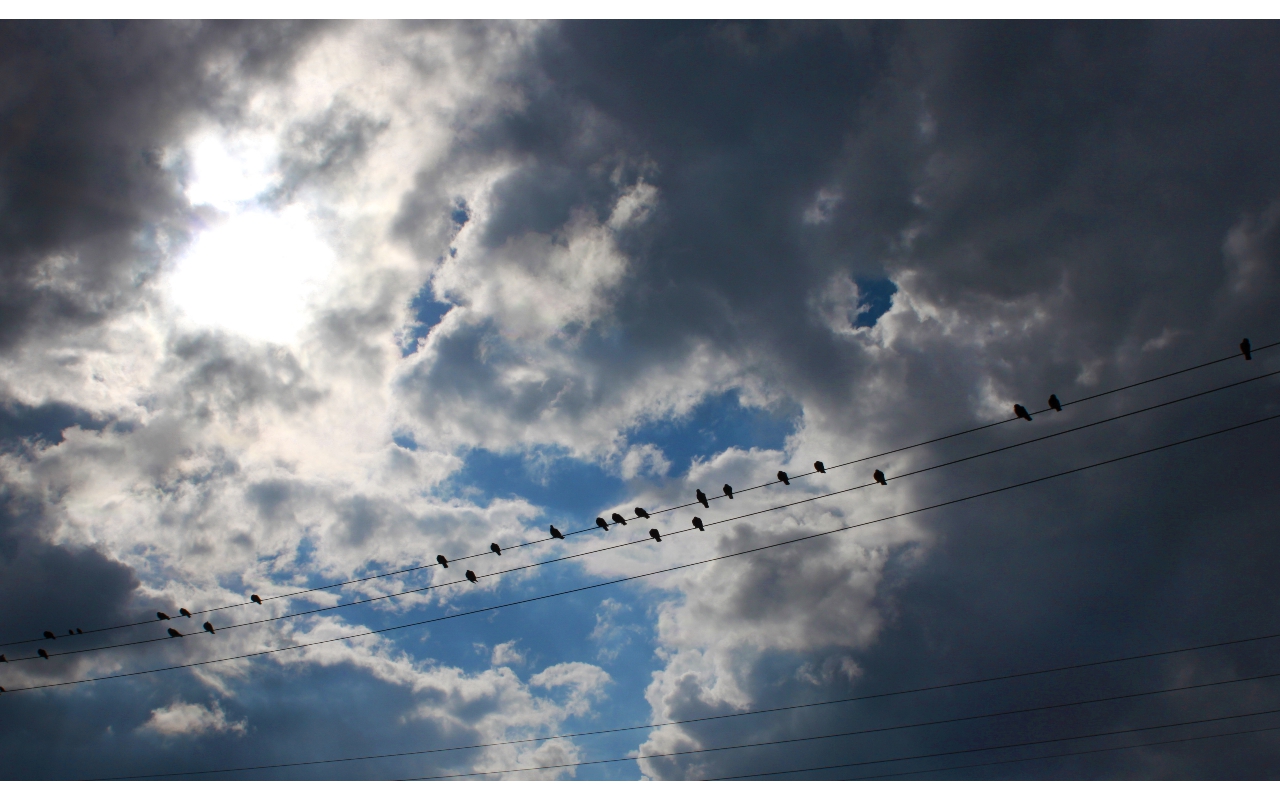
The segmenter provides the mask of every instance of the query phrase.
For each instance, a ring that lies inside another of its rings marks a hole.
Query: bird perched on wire
[[[40,657],[46,660],[50,659],[49,658],[49,654],[43,648],[39,648],[37,652]]]
[[[709,502],[707,497],[701,489],[697,489],[695,495],[698,502],[702,504],[705,508],[709,508]]]
[[[887,485],[887,481],[884,473],[880,470],[876,469],[873,473],[874,480],[882,485]]]
[[[68,629],[68,635],[75,635],[74,630],[70,629]]]
[[[437,555],[436,560],[439,564],[445,568],[449,566],[447,558],[442,555]]]
[[[7,658],[3,655],[5,654],[0,654],[0,663],[7,663]]]
[[[661,542],[661,535],[657,529],[651,529],[648,534],[656,541]]]
[[[83,633],[82,629],[78,628],[76,628],[76,633],[79,634],[83,634]]]
[[[1025,407],[1019,404],[1014,404],[1014,411],[1016,416],[1027,421],[1032,421],[1032,417],[1026,409]]]
[[[216,632],[211,622],[205,621],[203,625],[204,630],[211,634],[215,634]]]
[[[467,580],[473,583],[478,583],[478,579],[473,571],[468,569],[465,573],[465,576]]]
[[[597,526],[607,531],[608,529],[608,525],[603,518],[597,517],[595,521]]]
[[[650,515],[644,508],[640,507],[636,507],[634,511],[637,517],[642,518],[649,519]]]
[[[700,531],[705,531],[704,524],[700,518],[695,516],[692,520],[692,524]]]
[[[179,611],[181,615],[187,618],[191,618],[192,616],[191,612],[185,608],[180,608]]]
[[[55,633],[54,635],[53,632],[45,630],[43,633],[44,638],[52,640],[56,639]]]
[[[565,539],[564,535],[553,525],[550,525],[550,533],[553,538],[558,539]]]
[[[825,467],[822,461],[814,461],[814,467],[816,471],[822,474],[826,473]]]
[[[1048,401],[1049,406],[1054,410],[1058,412],[1062,411],[1062,406],[1059,400],[1055,394],[1051,394]]]
[[[168,635],[172,638],[179,638],[184,635],[179,632],[173,628],[168,628]]]
[[[261,605],[263,602],[259,595],[255,594],[252,594],[250,599],[254,603]]]
[[[733,499],[733,490],[732,486],[726,483],[722,488],[724,495],[729,499]]]
[[[615,511],[611,516],[611,518],[615,523],[620,524],[625,526],[627,523],[624,517]]]
[[[777,474],[777,478],[786,485],[790,485],[789,477],[786,472],[780,470]]]
[[[1251,351],[1251,344],[1249,338],[1244,338],[1239,345],[1240,349],[1246,360],[1252,360]]]
[[[156,615],[159,620],[170,620],[170,616],[163,612],[157,612]]]
[[[496,543],[491,543],[490,550],[494,553],[500,556],[502,555],[502,551],[500,546]]]

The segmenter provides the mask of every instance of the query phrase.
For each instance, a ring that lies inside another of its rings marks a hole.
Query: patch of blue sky
[[[431,328],[436,326],[453,305],[436,300],[430,284],[425,284],[410,302],[410,308],[414,315],[414,323],[405,335],[401,345],[402,356],[407,356],[417,352],[419,340],[427,335]]]
[[[628,439],[633,444],[653,444],[660,448],[671,463],[671,473],[677,475],[686,472],[695,458],[705,460],[731,447],[770,449],[781,449],[787,437],[795,431],[800,415],[800,407],[790,405],[776,409],[743,406],[736,391],[730,391],[705,399],[688,414],[682,417],[649,423],[628,432]]]
[[[892,299],[898,288],[892,281],[886,278],[857,278],[855,282],[859,291],[860,310],[853,322],[854,328],[873,327],[878,321],[892,306]]]

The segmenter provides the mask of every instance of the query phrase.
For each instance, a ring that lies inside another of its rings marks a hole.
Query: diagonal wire
[[[879,453],[824,468],[828,471],[921,447],[1001,425],[1016,420],[1016,416]],[[1070,401],[1060,404],[1065,407],[1134,388],[1239,358],[1240,354],[1220,358]],[[428,563],[377,574],[289,592],[261,599],[264,603],[314,592],[337,588],[353,584],[435,567],[436,563]],[[91,629],[83,633],[90,634],[152,624],[162,620],[158,618]],[[244,601],[192,612],[192,617],[250,605],[253,601]],[[512,550],[528,546],[547,543],[554,540],[550,537],[507,546],[503,550]],[[697,501],[648,512],[652,516],[698,505]],[[780,483],[775,480],[734,491],[734,496]],[[45,641],[41,638],[0,643],[0,647],[5,647]],[[462,561],[489,555],[488,551],[455,558],[451,561]],[[563,534],[567,537],[596,530],[596,525]],[[1280,345],[1280,341],[1251,349],[1254,354]],[[789,481],[813,476],[816,470],[789,476]],[[1047,408],[1032,413],[1041,414],[1051,410]],[[707,500],[721,499],[727,496],[722,494]],[[628,517],[627,522],[640,518]]]
[[[523,599],[417,621],[310,642],[296,644],[249,653],[112,675],[104,675],[12,689],[8,692],[21,692],[68,686],[204,666],[356,639],[489,612],[656,576],[722,560],[764,551],[956,504],[1043,482],[1242,429],[1280,418],[1280,413],[1266,417],[1076,468],[884,517],[740,551],[662,569]]]
[[[900,474],[885,480],[897,480],[1044,441],[1240,386],[1280,374],[1279,370],[1250,378],[1063,430]],[[321,607],[292,612],[272,617],[227,625],[219,629],[224,631],[327,612],[461,584],[468,580],[460,579]],[[487,573],[477,577],[493,577],[540,567],[652,541],[646,537],[542,561]],[[824,499],[874,486],[874,481],[703,524],[704,528],[727,523]],[[88,653],[160,642],[173,641],[174,637],[166,636],[57,652],[46,654],[50,658]],[[699,530],[695,526],[666,533],[668,537]],[[26,656],[9,659],[14,662],[34,660],[43,656]],[[181,637],[203,633],[198,631]]]

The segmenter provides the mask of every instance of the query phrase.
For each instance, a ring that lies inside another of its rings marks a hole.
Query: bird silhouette
[[[166,613],[162,612],[157,612],[156,615],[159,620],[169,620],[170,618]]]
[[[608,529],[608,525],[603,518],[597,517],[595,521],[597,526],[607,531]]]
[[[49,658],[49,654],[43,648],[39,648],[37,652],[40,657],[46,660],[50,659]]]
[[[502,555],[502,551],[500,546],[496,543],[491,543],[490,550],[494,553],[500,556]]]
[[[184,608],[180,608],[179,611],[181,615],[187,618],[191,618],[192,616],[191,612]]]
[[[216,632],[211,622],[207,621],[203,623],[203,629],[211,634],[215,634]]]
[[[1019,404],[1014,404],[1014,411],[1016,416],[1030,422],[1032,417],[1026,409],[1026,408]]]
[[[642,518],[648,519],[650,515],[646,510],[640,507],[636,507],[634,510],[637,517]]]
[[[76,633],[79,634],[83,634],[83,633],[82,629],[78,628],[76,628]]]
[[[657,529],[651,529],[648,534],[656,541],[661,542],[661,535]]]
[[[695,495],[698,502],[702,504],[705,508],[709,508],[709,504],[708,499],[704,492],[700,489],[697,489]]]
[[[1251,344],[1249,338],[1244,338],[1239,345],[1242,352],[1246,360],[1252,360],[1251,351]]]
[[[1048,400],[1049,406],[1054,410],[1058,412],[1062,411],[1062,406],[1059,400],[1055,394],[1051,394]]]
[[[873,474],[873,479],[882,485],[887,485],[887,481],[884,474],[880,469],[876,469]]]
[[[56,639],[56,636],[50,631],[44,631],[43,634],[44,638],[52,640]]]
[[[787,473],[783,471],[778,471],[777,476],[780,481],[789,486],[790,482]]]
[[[553,538],[560,539],[564,539],[564,536],[554,525],[550,525],[550,533]]]
[[[814,461],[814,467],[817,472],[824,474],[826,473],[825,467],[822,461]]]
[[[182,637],[182,634],[173,628],[168,628],[168,635],[172,638],[178,638]]]
[[[625,518],[615,511],[611,516],[611,518],[615,523],[625,525],[627,524]]]
[[[701,531],[705,531],[704,525],[702,520],[698,517],[693,517],[692,523],[697,529]]]
[[[722,488],[722,490],[725,496],[730,499],[733,499],[733,490],[732,486],[726,483]]]
[[[68,629],[68,635],[75,635],[74,631],[72,629]]]
[[[0,654],[0,663],[7,663],[7,659],[4,654]]]
[[[252,594],[250,599],[254,603],[261,605],[263,602],[259,595],[255,594]]]
[[[0,693],[4,693],[5,691],[3,687],[1,685],[0,687]]]
[[[445,568],[449,566],[447,558],[442,555],[437,555],[436,561]]]
[[[465,576],[467,580],[473,583],[478,583],[478,579],[473,571],[468,569],[465,573]]]

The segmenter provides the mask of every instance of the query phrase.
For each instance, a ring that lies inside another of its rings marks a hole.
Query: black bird
[[[73,630],[69,629],[68,631],[68,635],[75,635]]]
[[[437,555],[436,559],[439,564],[446,568],[449,566],[447,558],[442,555]]]
[[[1032,418],[1026,408],[1019,404],[1014,404],[1014,411],[1016,416],[1027,421],[1032,421]]]
[[[706,494],[700,489],[696,489],[696,497],[697,501],[701,503],[705,508],[709,508],[709,504]]]
[[[82,629],[78,628],[76,628],[76,633],[79,634],[83,634],[83,633]]]
[[[474,583],[478,583],[478,578],[472,570],[466,570],[465,576],[470,582]]]
[[[170,618],[166,613],[162,612],[157,612],[156,615],[159,620],[169,620]]]
[[[7,658],[2,654],[0,654],[0,663],[7,663]]]
[[[496,543],[491,543],[490,548],[492,552],[500,556],[501,556],[502,552],[501,547]]]
[[[182,634],[173,628],[168,628],[168,633],[171,638],[178,638],[182,637]]]
[[[789,486],[790,482],[787,473],[783,471],[778,471],[777,476],[780,481]]]
[[[822,461],[814,461],[814,467],[817,472],[824,474],[826,473],[825,467]]]
[[[704,525],[702,520],[698,517],[693,517],[692,523],[697,529],[701,531],[705,531]]]
[[[1048,401],[1050,407],[1054,410],[1059,412],[1062,410],[1062,406],[1059,400],[1055,394],[1051,394]]]
[[[192,616],[191,612],[183,607],[179,609],[181,615],[187,618],[191,618]]]
[[[261,605],[263,601],[257,594],[252,594],[250,600],[255,603]]]
[[[215,634],[216,632],[211,622],[206,621],[203,624],[204,631],[205,630],[211,634]]]
[[[640,507],[636,507],[634,510],[637,517],[648,519],[650,514],[644,509]]]
[[[49,639],[52,640],[57,638],[51,631],[44,631],[43,635],[45,639]]]
[[[661,535],[657,529],[651,529],[648,534],[656,541],[661,542]]]
[[[733,499],[733,491],[732,486],[726,483],[722,488],[724,495],[730,499]]]
[[[39,656],[47,660],[49,659],[49,654],[43,648],[39,648],[37,652]]]
[[[595,521],[597,526],[607,531],[608,530],[608,526],[604,519],[598,516]]]
[[[1,685],[0,687],[0,693],[4,693],[5,691],[3,687]]]
[[[878,469],[873,472],[873,477],[876,481],[882,485],[888,485],[884,473]]]
[[[1240,349],[1246,360],[1252,360],[1251,351],[1251,344],[1249,338],[1244,338],[1240,344]]]
[[[625,518],[615,511],[611,516],[611,518],[615,523],[625,525],[627,524]]]
[[[550,527],[550,533],[553,538],[560,539],[564,539],[564,535],[552,524]]]

